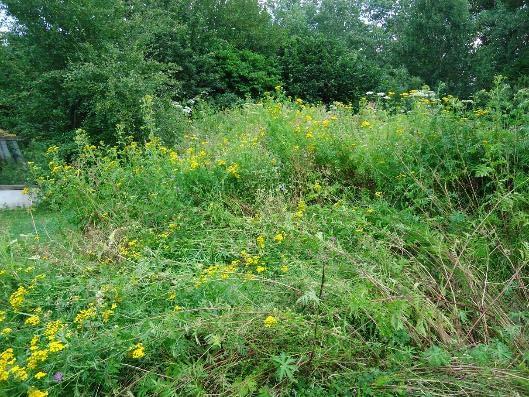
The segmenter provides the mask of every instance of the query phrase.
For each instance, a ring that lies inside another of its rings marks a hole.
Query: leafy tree
[[[448,0],[444,1],[424,0],[411,0],[400,12],[397,30],[398,34],[398,45],[397,49],[400,60],[407,68],[411,74],[421,77],[427,84],[434,86],[440,82],[445,82],[451,91],[462,93],[467,93],[467,86],[470,80],[469,71],[469,56],[471,33],[471,24],[468,0]]]
[[[511,1],[477,2],[474,6],[477,21],[476,34],[476,49],[473,61],[474,70],[481,87],[488,87],[492,84],[493,76],[499,74],[507,76],[513,80],[521,79],[529,75],[529,2],[520,0],[509,0]]]
[[[334,100],[348,102],[357,99],[367,91],[378,85],[378,73],[377,66],[357,52],[347,49],[341,42],[333,40],[320,34],[316,34],[303,37],[294,37],[285,48],[280,60],[282,68],[283,78],[288,94],[304,98],[310,101],[322,101],[328,103]]]

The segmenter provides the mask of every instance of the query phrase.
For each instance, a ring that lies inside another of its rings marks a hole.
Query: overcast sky
[[[4,25],[5,14],[3,10],[0,9],[0,32],[4,31],[8,30],[7,29]]]
[[[0,32],[3,32],[8,30],[8,28],[7,26],[9,22],[6,17],[6,16],[5,12],[1,9],[0,10]],[[0,7],[1,5],[1,0],[0,2]]]

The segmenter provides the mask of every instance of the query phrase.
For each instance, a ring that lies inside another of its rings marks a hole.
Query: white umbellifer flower
[[[376,94],[380,97],[382,97],[386,96],[386,93],[385,92],[380,92]]]
[[[372,95],[375,93],[372,91],[368,91],[367,93],[366,91],[366,95]]]

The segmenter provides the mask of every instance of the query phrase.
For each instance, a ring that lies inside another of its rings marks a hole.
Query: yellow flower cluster
[[[73,170],[73,167],[69,165],[63,164],[58,163],[54,161],[50,161],[48,165],[50,170],[52,174],[57,174],[61,172],[67,172]]]
[[[38,364],[46,361],[50,352],[46,349],[39,349],[38,345],[39,341],[39,338],[35,341],[32,340],[32,344],[30,348],[31,352],[31,353],[27,361],[27,367],[30,369],[35,369],[38,365]]]
[[[46,361],[48,354],[60,351],[65,348],[64,344],[56,339],[56,334],[63,326],[61,322],[52,322],[47,325],[45,332],[49,340],[48,349],[39,349],[40,336],[34,335],[29,346],[30,354],[27,360],[26,367],[18,364],[14,352],[14,348],[8,348],[0,354],[0,382],[7,381],[11,378],[16,381],[25,382],[29,377],[28,371],[36,369],[39,363]],[[40,379],[48,375],[42,371],[37,371],[33,378]]]
[[[50,352],[52,353],[62,351],[65,347],[65,346],[62,342],[58,341],[52,341],[54,342],[50,342],[48,346]]]
[[[53,154],[58,153],[59,149],[59,147],[55,145],[54,146],[50,146],[47,150],[46,153],[49,154]]]
[[[6,381],[9,379],[10,371],[10,366],[11,366],[16,362],[16,358],[14,356],[14,352],[12,348],[9,348],[5,350],[0,354],[0,381]]]
[[[47,360],[50,353],[57,353],[65,349],[66,345],[58,338],[58,333],[65,329],[66,325],[61,320],[57,320],[48,323],[45,328],[44,335],[48,342],[46,348],[40,348],[40,337],[36,334],[32,339],[30,345],[30,355],[27,361],[27,367],[30,369],[36,369],[39,363],[43,363]],[[38,378],[44,376],[42,371],[40,371],[34,376]]]
[[[26,319],[24,323],[27,325],[36,326],[40,324],[40,317],[37,315],[32,315]]]
[[[24,381],[28,380],[28,374],[26,369],[17,365],[15,365],[11,368],[10,372],[15,380]]]
[[[141,256],[139,248],[138,240],[126,240],[124,243],[119,246],[118,251],[121,256],[128,259],[137,260],[141,258]]]
[[[13,330],[9,327],[7,327],[3,328],[0,332],[0,335],[5,336],[11,334]]]
[[[103,322],[108,322],[111,317],[115,314],[115,309],[117,308],[117,304],[115,303],[111,305],[111,307],[103,311],[102,316]]]
[[[247,251],[242,251],[241,254],[242,261],[246,266],[257,265],[260,263],[261,257],[258,255],[251,255],[246,252]]]
[[[296,219],[300,219],[303,217],[306,210],[306,204],[304,200],[300,200],[298,203],[297,209],[294,215],[295,220]]]
[[[46,397],[48,396],[48,392],[46,391],[40,391],[40,390],[35,388],[31,388],[28,392],[28,397]]]
[[[255,274],[260,274],[268,270],[267,266],[261,262],[261,255],[253,255],[243,250],[240,254],[240,258],[233,260],[228,264],[217,264],[209,266],[201,272],[195,285],[197,287],[211,280],[226,280],[235,277],[243,276],[247,280],[255,280]],[[262,251],[266,245],[266,237],[260,234],[256,239],[256,245]],[[279,232],[272,238],[276,244],[280,244],[284,241],[285,237],[284,233]],[[288,266],[284,265],[280,268],[283,273],[288,271]],[[171,300],[175,298],[176,294],[172,293],[168,299]],[[305,209],[303,204],[300,209],[302,215]]]
[[[21,286],[19,286],[17,290],[13,293],[11,295],[9,299],[9,301],[12,307],[16,310],[18,310],[23,304],[25,299],[25,295],[29,292],[28,291],[25,287]]]
[[[44,333],[44,334],[50,342],[51,341],[55,340],[57,333],[64,329],[66,326],[61,320],[57,320],[55,321],[49,322],[46,326]]]
[[[275,118],[282,114],[282,105],[281,103],[277,103],[271,108],[270,109],[270,114]]]
[[[228,264],[219,264],[210,266],[201,272],[195,285],[197,287],[211,280],[218,279],[222,280],[226,280],[237,274],[239,267],[239,261],[235,260]]]
[[[240,177],[239,170],[239,164],[235,163],[233,163],[229,166],[228,166],[226,170],[228,174],[232,176],[237,179],[241,178]]]
[[[88,308],[81,310],[76,316],[73,323],[77,324],[77,328],[82,328],[86,321],[91,320],[96,318],[97,313],[96,309],[92,303]]]
[[[474,111],[474,113],[477,117],[481,117],[486,115],[490,112],[488,110],[482,109],[478,109]]]
[[[130,353],[131,357],[135,359],[139,359],[145,356],[145,354],[144,347],[142,343],[137,343],[137,344],[130,348]]]
[[[270,328],[275,326],[278,322],[279,321],[277,317],[270,315],[263,320],[263,323],[266,328]]]

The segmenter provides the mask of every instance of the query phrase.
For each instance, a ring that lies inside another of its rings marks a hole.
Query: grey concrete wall
[[[30,197],[28,195],[24,195],[20,189],[0,189],[0,209],[8,208],[10,209],[20,207],[26,207],[31,206],[32,202]]]

